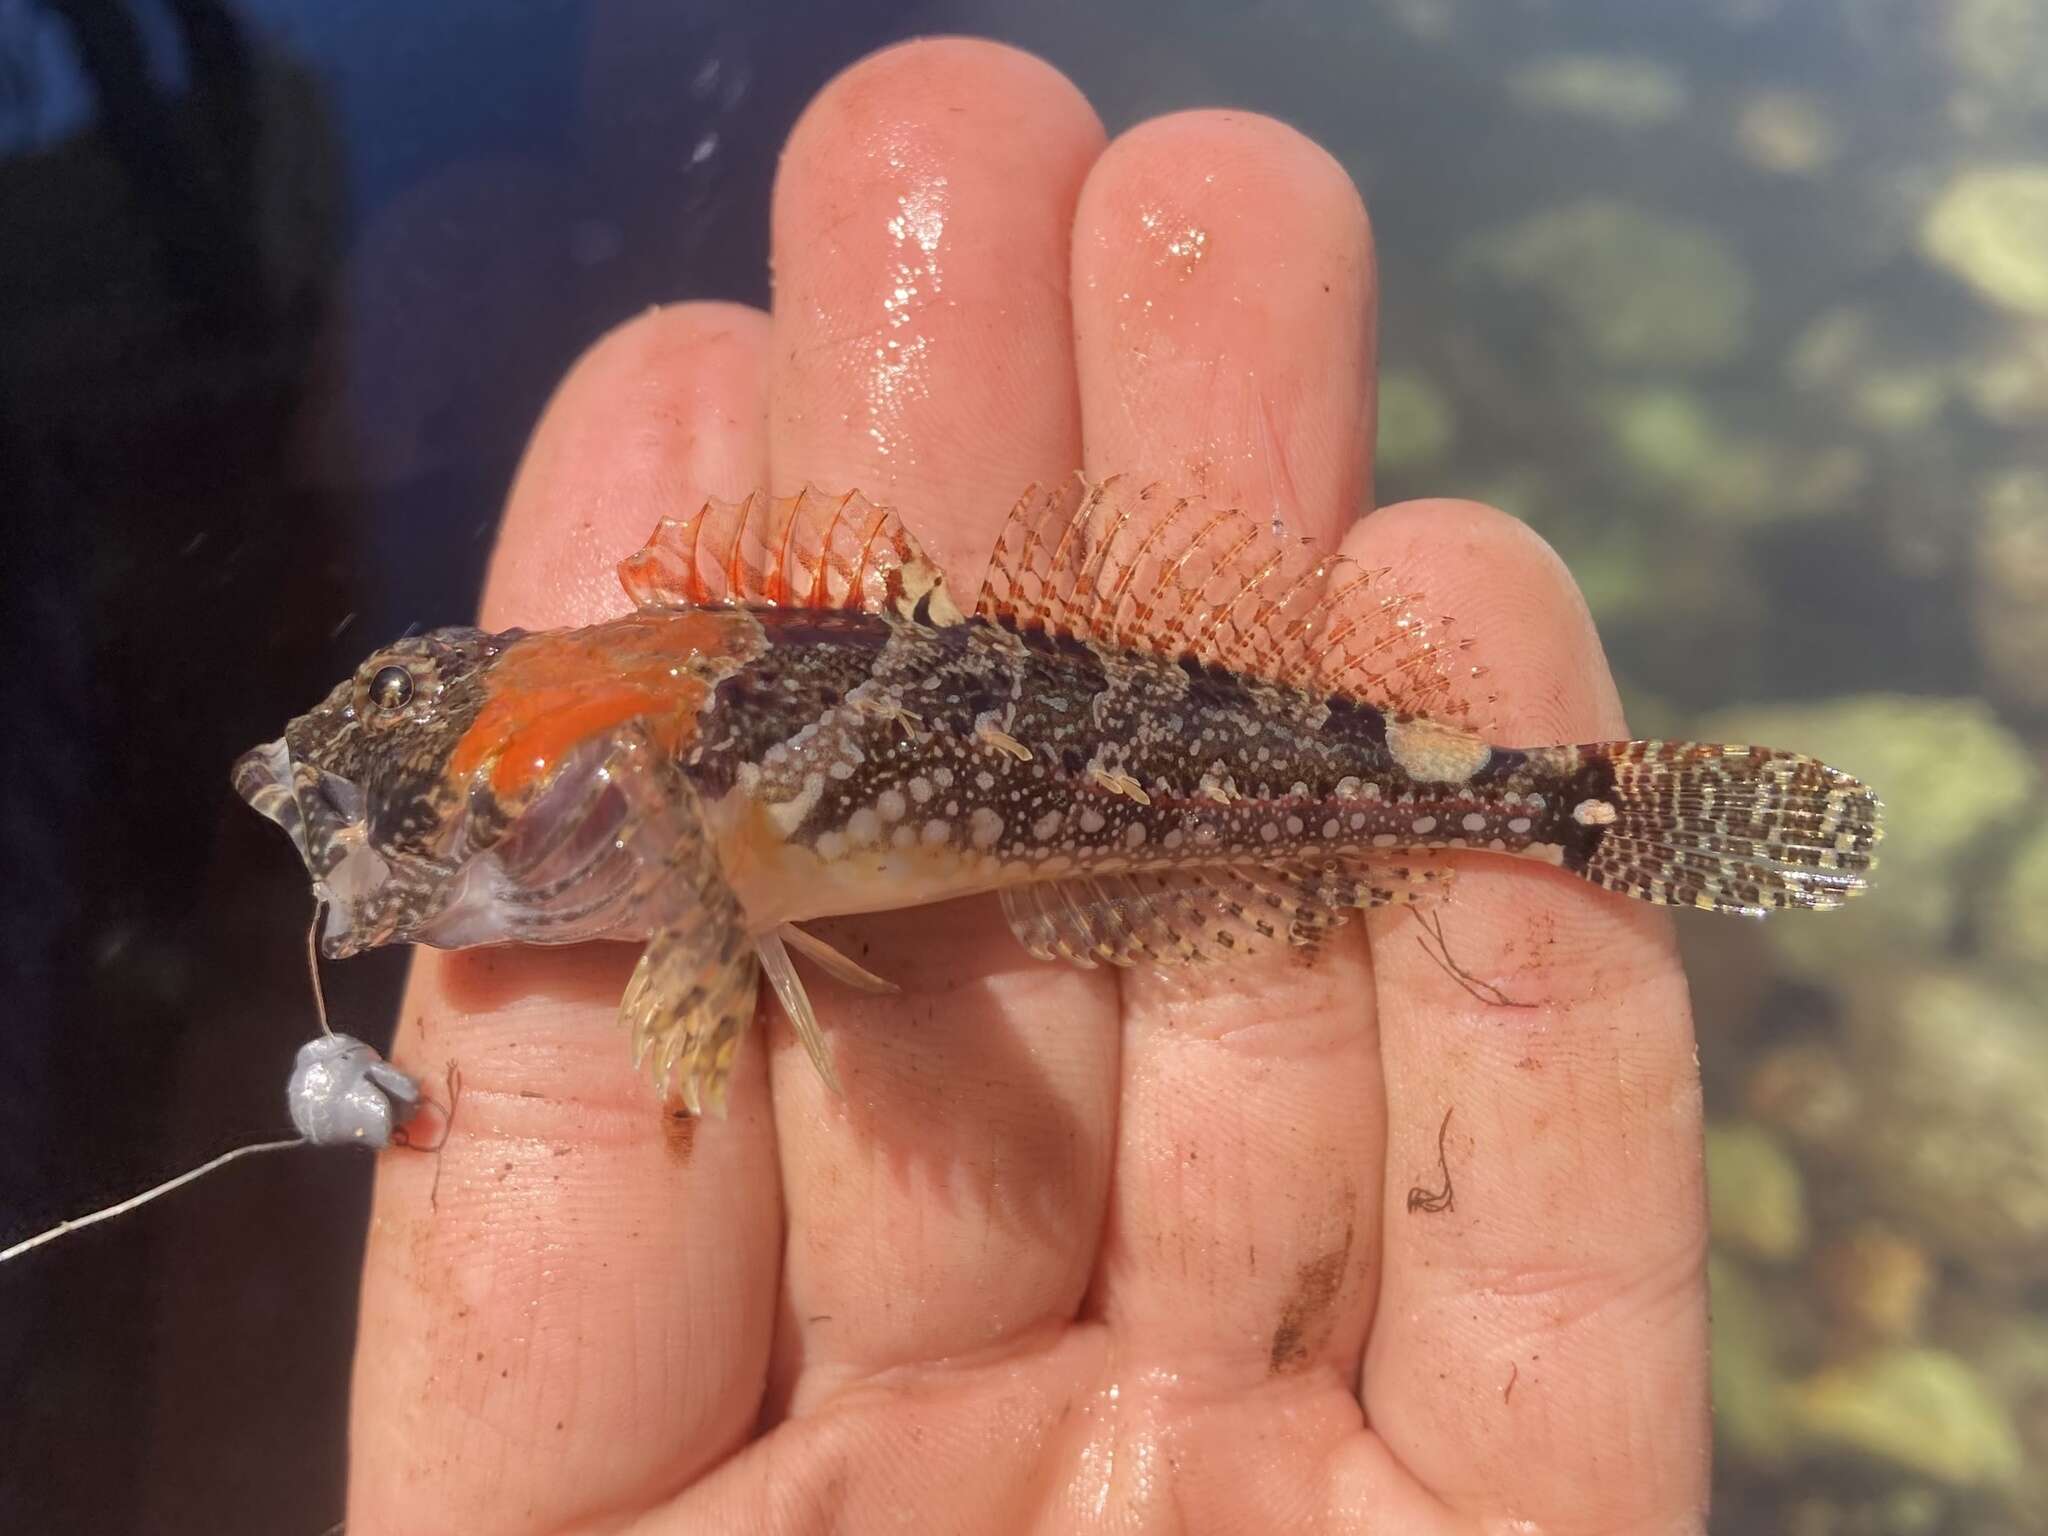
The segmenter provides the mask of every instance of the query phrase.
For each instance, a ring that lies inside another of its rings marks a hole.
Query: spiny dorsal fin
[[[628,595],[642,608],[761,606],[881,612],[908,618],[921,610],[926,621],[945,625],[960,618],[939,572],[892,510],[872,503],[858,492],[833,497],[808,487],[793,497],[772,498],[759,491],[736,503],[709,500],[691,517],[663,520],[643,548],[622,561],[617,571]]]
[[[1443,620],[1423,617],[1420,595],[1397,589],[1388,573],[1320,552],[1241,509],[1114,477],[1098,483],[1081,481],[1050,492],[1028,491],[1013,510],[999,537],[974,613],[988,621],[1118,647],[1198,660],[1308,691],[1343,692],[1395,714],[1449,720],[1466,718],[1453,677],[1474,674]]]

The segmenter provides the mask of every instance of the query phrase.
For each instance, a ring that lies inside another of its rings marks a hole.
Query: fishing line
[[[419,1082],[359,1039],[335,1032],[329,1023],[320,974],[317,935],[325,907],[317,901],[307,931],[308,972],[321,1035],[300,1047],[287,1088],[287,1105],[299,1135],[235,1147],[141,1192],[50,1228],[0,1250],[0,1264],[5,1264],[59,1238],[132,1211],[246,1157],[305,1146],[355,1145],[377,1150],[406,1143],[404,1128],[425,1101]]]
[[[306,951],[309,980],[317,1019],[323,1035],[332,1037],[333,1033],[329,1023],[319,966],[318,929],[325,912],[325,902],[316,900],[306,936]]]
[[[77,1218],[66,1220],[47,1230],[0,1251],[0,1263],[6,1263],[34,1249],[68,1234],[124,1214],[246,1156],[311,1145],[304,1137],[294,1137],[233,1148],[201,1164],[140,1193]]]

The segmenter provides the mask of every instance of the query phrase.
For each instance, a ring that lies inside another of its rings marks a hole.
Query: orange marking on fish
[[[545,777],[566,752],[607,728],[641,718],[665,750],[677,751],[693,729],[717,668],[745,661],[761,644],[744,613],[720,610],[680,610],[639,616],[588,629],[527,635],[507,647],[490,679],[490,699],[450,756],[450,774],[464,779],[487,767],[491,789],[501,797],[517,797]]]

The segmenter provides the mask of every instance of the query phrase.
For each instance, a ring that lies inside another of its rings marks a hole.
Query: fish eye
[[[403,708],[413,697],[414,681],[410,671],[393,663],[380,668],[371,679],[368,689],[369,700],[379,711],[395,711]]]

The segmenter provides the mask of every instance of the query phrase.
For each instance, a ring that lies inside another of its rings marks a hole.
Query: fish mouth
[[[311,876],[313,894],[322,911],[321,950],[330,958],[344,958],[390,939],[398,926],[388,908],[393,871],[390,862],[369,843],[366,799],[360,787],[349,780],[294,759],[284,738],[246,752],[233,766],[232,781],[237,795],[288,835]]]
[[[231,777],[238,796],[289,836],[311,878],[312,895],[322,908],[320,950],[328,958],[343,958],[392,941],[451,948],[508,942],[557,944],[645,934],[648,919],[641,909],[667,866],[663,854],[679,834],[665,819],[640,825],[607,766],[613,751],[610,741],[596,741],[568,756],[546,787],[507,824],[474,817],[466,805],[445,814],[439,845],[431,854],[395,847],[372,829],[389,806],[369,802],[380,793],[293,753],[288,736],[252,749],[236,760]]]
[[[308,854],[304,819],[295,795],[291,756],[284,738],[246,751],[233,765],[232,782],[237,795],[259,814],[281,827],[311,867],[312,860]]]

